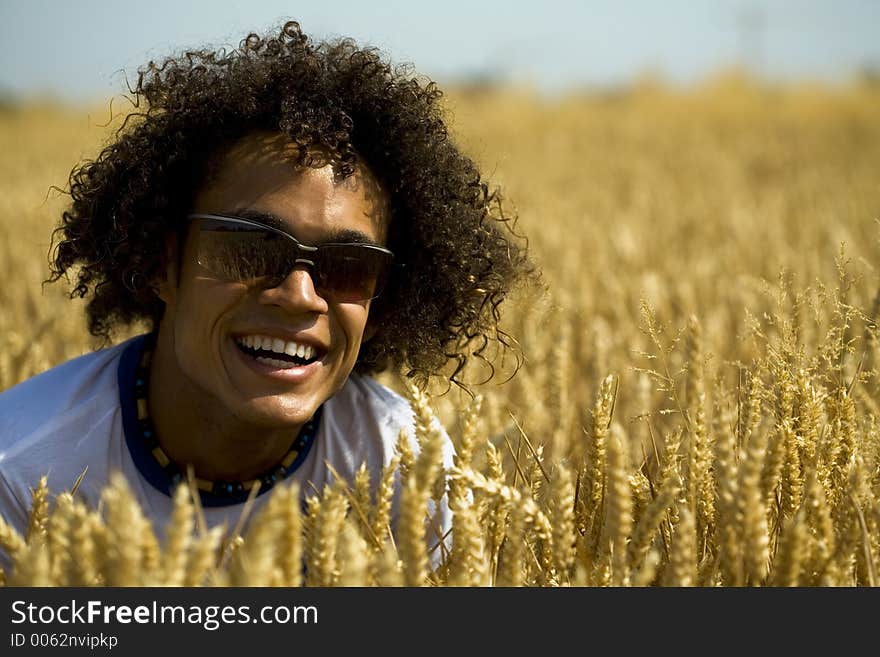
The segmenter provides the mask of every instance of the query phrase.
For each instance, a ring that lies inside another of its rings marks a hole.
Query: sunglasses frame
[[[378,292],[365,299],[357,299],[351,301],[365,301],[375,298],[380,295],[392,267],[393,252],[383,247],[377,245],[358,242],[330,242],[315,246],[305,245],[292,235],[276,227],[251,219],[219,214],[194,213],[187,215],[187,219],[191,221],[203,220],[218,221],[255,227],[283,237],[292,242],[297,251],[297,257],[292,261],[291,272],[294,265],[305,264],[311,267],[313,272],[317,265],[314,259],[301,256],[304,254],[315,253],[325,247],[353,246],[378,252],[390,257],[388,266],[382,276],[377,279],[381,285],[377,285]]]

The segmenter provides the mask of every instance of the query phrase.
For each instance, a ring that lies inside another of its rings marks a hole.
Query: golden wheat
[[[880,553],[880,339],[880,234],[875,164],[880,160],[879,90],[876,86],[767,88],[733,73],[690,90],[672,91],[648,81],[614,94],[573,96],[550,102],[521,91],[469,91],[447,97],[454,134],[501,187],[543,273],[546,290],[523,289],[507,303],[503,327],[522,347],[523,367],[508,383],[479,386],[477,402],[455,389],[437,398],[433,389],[402,385],[396,373],[380,379],[412,399],[419,454],[403,431],[396,455],[374,482],[362,470],[348,488],[340,482],[309,497],[303,513],[300,490],[279,488],[256,517],[244,516],[237,528],[207,528],[192,490],[179,489],[162,545],[122,480],[108,486],[101,509],[88,509],[74,491],[49,491],[44,480],[36,486],[27,524],[18,530],[0,518],[0,547],[13,563],[3,582],[15,585],[266,585],[653,586],[876,586]],[[47,189],[63,185],[72,163],[95,153],[112,128],[73,110],[41,105],[0,109],[0,270],[11,282],[0,293],[0,390],[99,345],[84,334],[80,300],[68,301],[63,284],[42,288],[51,229],[64,206],[65,196]],[[454,534],[431,553],[436,533],[427,512],[445,496],[452,512]],[[458,451],[450,468],[443,462],[440,426],[446,427]],[[402,491],[397,528],[391,532],[392,494]],[[515,369],[510,358],[496,363],[500,382]],[[143,330],[132,326],[117,339]],[[486,374],[475,366],[472,381]]]

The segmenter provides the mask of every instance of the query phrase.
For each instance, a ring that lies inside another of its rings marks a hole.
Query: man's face
[[[216,420],[229,419],[266,428],[294,427],[307,421],[319,406],[341,388],[354,367],[367,323],[370,301],[340,302],[317,294],[309,268],[298,265],[279,285],[270,288],[226,281],[203,268],[196,259],[198,232],[190,229],[182,246],[181,269],[177,273],[173,247],[167,277],[160,287],[160,296],[167,305],[160,326],[160,344],[173,344],[173,363],[194,398]],[[260,132],[242,139],[225,154],[216,175],[196,195],[193,213],[254,217],[255,213],[277,218],[279,227],[306,245],[349,240],[342,233],[356,233],[375,243],[385,244],[387,225],[386,199],[368,170],[362,164],[355,176],[337,183],[329,166],[319,169],[296,169],[291,160],[293,146],[281,136]],[[306,365],[279,364],[265,354],[255,355],[254,347],[270,338],[276,350],[281,340],[287,348],[303,345],[315,359]]]

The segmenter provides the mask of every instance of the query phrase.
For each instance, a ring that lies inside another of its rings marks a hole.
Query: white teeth
[[[296,364],[284,361],[265,357],[259,356],[254,360],[270,365],[279,369],[289,369],[297,366]]]
[[[254,335],[247,335],[236,339],[238,343],[248,348],[270,351],[281,354],[285,354],[292,357],[298,357],[307,360],[311,360],[317,353],[316,349],[311,346],[291,341],[285,341],[279,338],[274,338],[266,336]],[[266,361],[272,360],[274,364],[283,363],[288,366],[291,365],[285,361],[258,357]]]

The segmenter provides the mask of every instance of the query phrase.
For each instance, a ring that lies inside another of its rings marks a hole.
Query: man
[[[276,483],[298,481],[303,491],[320,490],[336,473],[350,480],[363,462],[374,480],[391,459],[401,427],[412,433],[412,411],[403,399],[367,376],[394,367],[425,378],[454,363],[458,374],[476,345],[504,337],[497,327],[499,302],[528,267],[526,256],[474,165],[450,140],[438,106],[439,92],[348,41],[314,44],[290,22],[275,37],[248,36],[236,52],[198,51],[147,66],[140,74],[133,101],[144,110],[131,118],[97,159],[72,171],[70,183],[71,205],[63,218],[53,259],[53,281],[77,271],[73,294],[90,297],[87,312],[91,333],[109,339],[115,326],[143,321],[150,330],[144,335],[61,365],[0,394],[0,513],[20,531],[26,525],[30,491],[47,472],[51,491],[67,490],[88,467],[77,493],[94,505],[113,471],[121,470],[159,533],[170,515],[172,489],[192,467],[209,524],[234,523],[256,485],[258,506]],[[448,509],[440,508],[434,527],[448,527]]]

